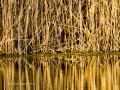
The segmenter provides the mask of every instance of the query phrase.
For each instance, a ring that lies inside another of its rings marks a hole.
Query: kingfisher
[[[86,36],[90,36],[94,34],[93,32],[92,34],[91,30]]]

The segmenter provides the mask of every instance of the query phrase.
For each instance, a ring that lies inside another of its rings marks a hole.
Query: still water
[[[118,55],[113,55],[93,56],[87,56],[69,55],[63,55],[59,56],[43,56],[25,57],[21,57],[1,58],[0,61],[0,90],[120,90],[120,56]]]

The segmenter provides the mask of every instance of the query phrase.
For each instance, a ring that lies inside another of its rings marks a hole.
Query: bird
[[[93,32],[92,34],[90,30],[88,34],[85,35],[88,36],[88,37],[92,35],[93,35]]]
[[[94,33],[90,33],[85,36],[90,36]]]
[[[88,37],[96,33],[94,32],[93,34],[90,30],[88,34],[85,35]]]

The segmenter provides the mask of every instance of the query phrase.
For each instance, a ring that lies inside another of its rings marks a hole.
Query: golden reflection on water
[[[84,56],[70,55],[66,55],[68,56],[58,57],[53,56],[51,57],[44,57],[46,56],[38,57],[28,57],[10,58],[6,58],[0,59],[0,89],[3,90],[119,90],[120,88],[120,56],[115,55],[95,56]]]

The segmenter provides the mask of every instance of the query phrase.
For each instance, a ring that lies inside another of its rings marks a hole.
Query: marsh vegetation
[[[120,0],[0,0],[1,2],[1,7],[0,11],[1,15],[0,30],[0,44],[1,52],[4,54],[17,54],[50,53],[55,53],[62,52],[60,53],[75,52],[105,52],[109,51],[114,52],[112,51],[119,52],[120,50],[120,9],[119,4],[120,6]],[[85,35],[90,33],[91,31],[93,34],[89,36]]]

